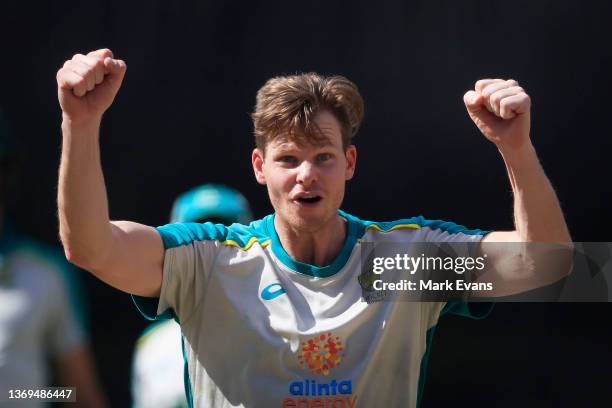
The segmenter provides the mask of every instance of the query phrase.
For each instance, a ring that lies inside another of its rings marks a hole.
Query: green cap
[[[174,202],[171,214],[171,222],[203,222],[211,219],[226,223],[231,223],[236,222],[246,224],[252,220],[252,214],[248,203],[244,196],[236,190],[223,185],[207,184],[192,189],[180,195]]]

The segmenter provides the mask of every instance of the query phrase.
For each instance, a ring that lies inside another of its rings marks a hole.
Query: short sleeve
[[[444,244],[455,244],[452,249],[460,256],[469,256],[474,257],[478,256],[478,245],[484,237],[489,231],[478,229],[469,229],[461,225],[446,221],[437,220],[431,221],[422,219],[422,228],[427,228],[427,233],[426,238],[428,242],[432,242]],[[493,303],[489,302],[468,302],[464,300],[453,300],[443,303],[439,313],[440,317],[446,314],[451,314],[474,319],[481,319],[487,317],[491,312],[493,308]]]
[[[209,276],[218,248],[218,243],[214,240],[185,240],[181,241],[174,239],[177,237],[168,238],[168,227],[161,227],[157,229],[162,236],[165,249],[161,290],[159,298],[149,298],[133,295],[132,297],[138,309],[144,317],[150,320],[156,320],[172,318],[182,323],[189,319],[195,309],[201,302],[205,294]]]
[[[478,229],[469,229],[462,225],[447,221],[437,220],[427,220],[420,216],[419,222],[423,230],[425,230],[425,238],[427,242],[451,243],[468,242],[479,243],[484,236],[490,232],[490,231]]]
[[[424,332],[436,326],[438,322],[439,318],[443,313],[446,303],[444,302],[420,302],[421,307],[422,319],[424,326],[421,330]]]

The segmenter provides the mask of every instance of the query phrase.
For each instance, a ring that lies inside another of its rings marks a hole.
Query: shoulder
[[[376,221],[362,220],[354,216],[341,212],[341,215],[355,222],[358,226],[357,231],[357,235],[361,237],[367,234],[374,236],[382,234],[395,236],[398,235],[409,234],[413,235],[417,233],[421,236],[424,237],[430,234],[441,235],[439,234],[453,235],[460,234],[464,235],[477,236],[485,235],[488,231],[477,229],[470,229],[460,224],[448,221],[437,219],[427,219],[421,215],[390,221]]]
[[[254,221],[247,225],[240,224],[236,223],[228,226],[221,224],[215,224],[210,222],[202,223],[179,223],[169,224],[156,228],[160,234],[165,247],[163,248],[168,249],[191,244],[195,242],[202,242],[211,241],[220,245],[233,246],[245,250],[249,249],[253,244],[258,243],[263,246],[268,245],[271,239],[271,235],[267,226],[270,215],[261,219]]]

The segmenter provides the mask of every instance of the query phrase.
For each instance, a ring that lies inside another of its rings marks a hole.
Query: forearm
[[[514,220],[517,233],[522,242],[550,242],[561,243],[570,242],[571,238],[556,194],[538,159],[536,152],[531,143],[527,143],[519,149],[508,149],[500,151],[504,160],[514,195]]]
[[[91,121],[77,125],[65,117],[62,125],[63,141],[59,175],[58,196],[58,203],[60,230],[60,236],[68,259],[72,262],[87,269],[95,269],[96,265],[100,263],[109,252],[112,240],[111,227],[109,220],[107,197],[100,159],[99,136],[99,120]]]

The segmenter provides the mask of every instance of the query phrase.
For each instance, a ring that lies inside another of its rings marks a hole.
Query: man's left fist
[[[464,102],[471,118],[483,134],[500,149],[510,148],[515,149],[523,147],[529,141],[530,121],[530,111],[531,103],[530,98],[524,90],[515,80],[489,79],[483,79],[475,82],[475,88],[465,93]]]

